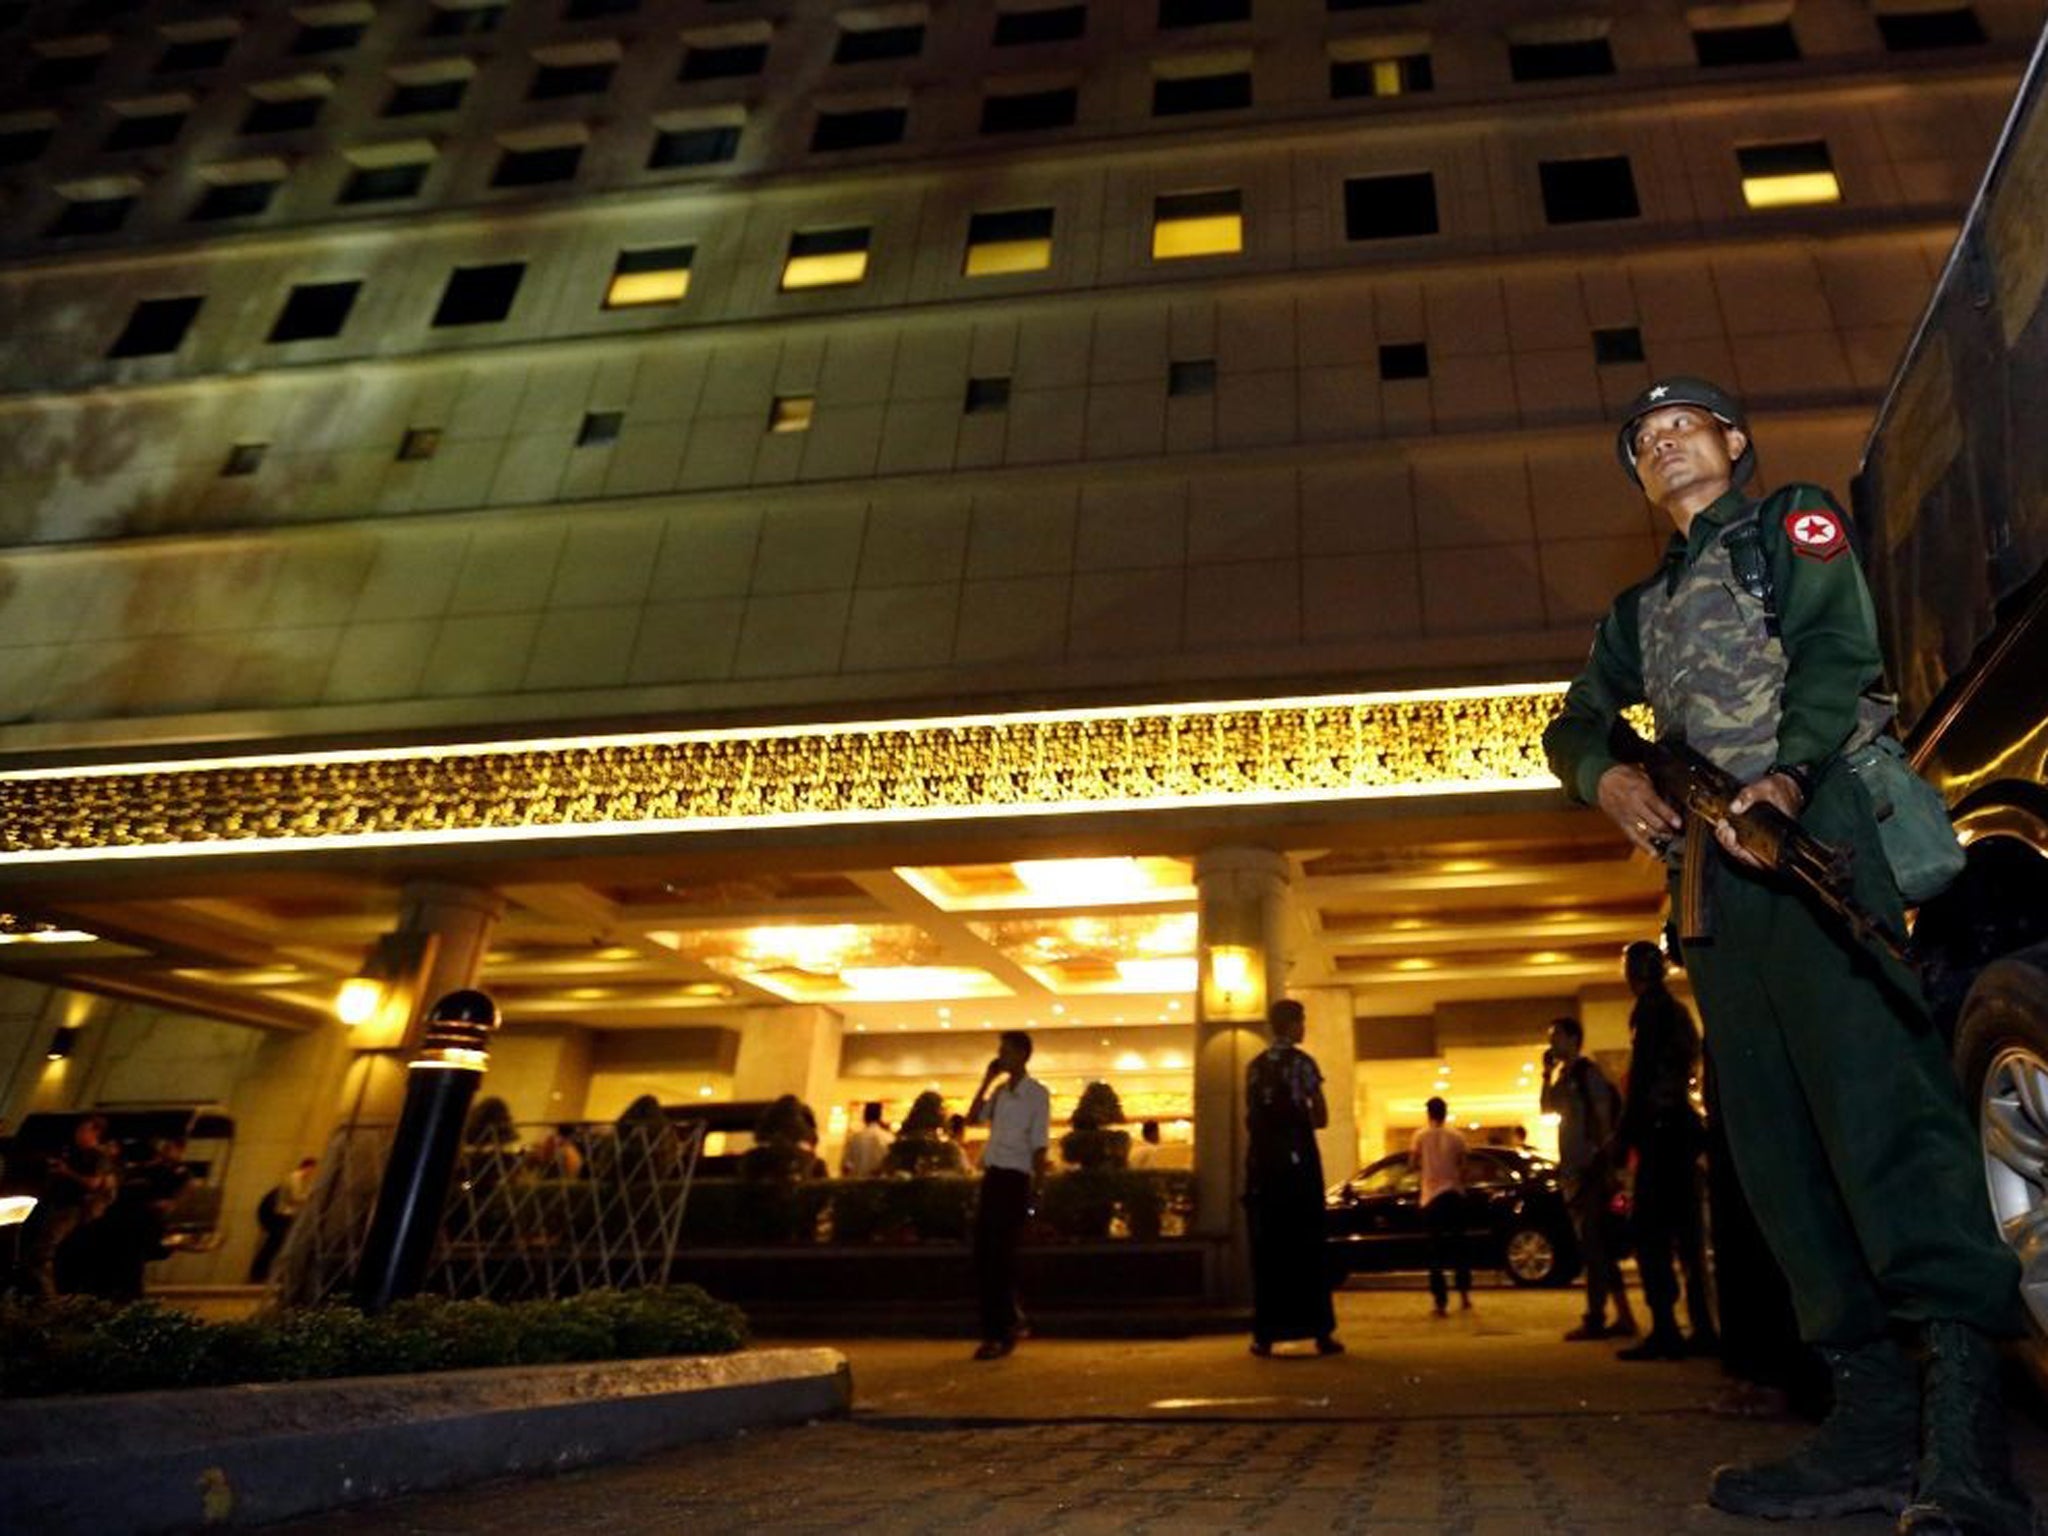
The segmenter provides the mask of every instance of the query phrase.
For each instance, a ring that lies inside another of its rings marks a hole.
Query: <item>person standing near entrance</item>
[[[1426,1103],[1427,1127],[1417,1132],[1412,1145],[1412,1161],[1420,1176],[1419,1201],[1429,1239],[1430,1283],[1436,1317],[1448,1315],[1447,1268],[1453,1270],[1462,1310],[1470,1310],[1471,1275],[1464,1242],[1466,1141],[1447,1125],[1447,1103],[1440,1097],[1431,1097]]]
[[[1976,1140],[1916,976],[1858,943],[1795,887],[1764,869],[1725,825],[1687,845],[1702,868],[1710,929],[1684,938],[1681,958],[1704,1016],[1740,1182],[1789,1281],[1803,1336],[1824,1353],[1834,1382],[1834,1408],[1813,1439],[1778,1460],[1716,1470],[1708,1497],[1721,1510],[1778,1519],[1900,1510],[1899,1530],[2020,1536],[2035,1528],[2030,1500],[2011,1478],[1995,1342],[2020,1330],[2019,1266],[1992,1224]],[[1624,412],[1615,446],[1623,473],[1675,530],[1659,569],[1620,594],[1597,627],[1591,655],[1543,737],[1550,764],[1572,797],[1605,812],[1637,848],[1661,855],[1685,825],[1642,768],[1615,761],[1609,735],[1618,711],[1647,702],[1660,739],[1681,738],[1743,784],[1730,812],[1768,805],[1849,856],[1855,901],[1896,933],[1905,927],[1870,796],[1845,759],[1892,727],[1872,606],[1843,513],[1821,487],[1792,483],[1758,500],[1744,495],[1756,458],[1741,403],[1702,378],[1658,380]],[[1923,1345],[1923,1363],[1901,1348],[1901,1335]]]
[[[1252,1354],[1267,1357],[1277,1341],[1311,1338],[1319,1354],[1339,1354],[1324,1238],[1324,1183],[1316,1132],[1328,1125],[1328,1113],[1319,1066],[1300,1046],[1305,1034],[1305,1009],[1298,1000],[1275,1000],[1267,1013],[1274,1044],[1252,1060],[1247,1072],[1248,1151],[1244,1198],[1250,1242],[1254,1299]]]
[[[1560,1178],[1585,1270],[1587,1298],[1583,1322],[1565,1334],[1567,1342],[1634,1336],[1637,1328],[1611,1240],[1611,1208],[1617,1188],[1611,1146],[1619,1115],[1620,1096],[1602,1070],[1583,1053],[1583,1027],[1575,1018],[1559,1017],[1552,1022],[1548,1046],[1543,1056],[1542,1110],[1558,1116]],[[1609,1325],[1605,1313],[1610,1296],[1614,1304],[1614,1321]]]
[[[868,1178],[880,1173],[891,1144],[891,1137],[883,1121],[883,1105],[878,1101],[870,1101],[864,1105],[862,1126],[848,1136],[842,1153],[841,1176],[845,1178]]]
[[[1017,1294],[1017,1262],[1023,1227],[1030,1214],[1034,1184],[1045,1172],[1050,1123],[1050,1094],[1043,1084],[1027,1074],[1034,1043],[1023,1031],[1006,1031],[1000,1038],[998,1055],[989,1065],[968,1112],[969,1123],[987,1123],[991,1130],[982,1158],[983,1174],[974,1228],[974,1267],[978,1285],[981,1340],[973,1358],[990,1361],[1011,1353],[1024,1330]]]
[[[1666,1360],[1717,1352],[1718,1340],[1709,1303],[1704,1261],[1699,1161],[1704,1145],[1704,1127],[1689,1097],[1700,1059],[1699,1037],[1689,1012],[1667,989],[1665,956],[1657,944],[1638,940],[1624,951],[1624,978],[1636,1000],[1630,1019],[1632,1049],[1618,1142],[1637,1157],[1632,1216],[1639,1276],[1653,1326],[1640,1343],[1617,1354],[1624,1361]],[[1679,1334],[1676,1318],[1678,1282],[1673,1263],[1683,1275],[1691,1338]]]

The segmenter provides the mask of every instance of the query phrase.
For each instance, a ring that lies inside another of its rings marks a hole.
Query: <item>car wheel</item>
[[[1517,1286],[1532,1287],[1558,1283],[1564,1269],[1558,1244],[1551,1234],[1536,1226],[1518,1226],[1510,1229],[1503,1243],[1503,1268],[1509,1280]]]
[[[2030,1317],[2035,1347],[2029,1352],[2037,1377],[2048,1379],[2048,1224],[2048,951],[2037,949],[1994,962],[1981,973],[1966,998],[1958,1020],[1955,1060],[1967,1101],[1976,1120],[1991,1211],[2000,1233],[2021,1262],[2021,1294]]]

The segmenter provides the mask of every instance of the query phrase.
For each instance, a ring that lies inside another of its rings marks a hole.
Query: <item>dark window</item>
[[[1167,393],[1171,397],[1187,397],[1213,394],[1216,388],[1217,368],[1213,358],[1170,362]]]
[[[1344,182],[1345,231],[1347,240],[1395,238],[1433,234],[1439,229],[1433,174],[1425,172],[1349,179]]]
[[[761,73],[765,65],[769,44],[763,41],[721,46],[691,46],[686,49],[678,79],[686,81],[752,76]]]
[[[738,125],[716,125],[704,127],[666,130],[657,133],[647,165],[649,169],[712,164],[732,161],[736,156],[742,130]]]
[[[1646,359],[1640,328],[1633,326],[1594,329],[1592,333],[1596,363],[1601,365],[1614,364],[1641,363]]]
[[[839,151],[899,143],[904,137],[907,125],[907,108],[891,107],[842,112],[819,112],[809,147],[814,151]]]
[[[88,83],[97,72],[104,57],[102,52],[56,56],[40,56],[27,75],[26,85],[30,90],[51,91],[68,89]]]
[[[1330,12],[1340,12],[1364,9],[1386,8],[1416,3],[1416,0],[1326,0],[1326,10]]]
[[[1603,37],[1572,41],[1512,43],[1509,50],[1511,76],[1517,83],[1614,74],[1615,65],[1609,40]]]
[[[1085,34],[1087,10],[1084,4],[1038,10],[1000,12],[995,19],[992,43],[996,46],[1016,46],[1077,39]]]
[[[1795,61],[1802,57],[1789,21],[1762,25],[1695,30],[1693,35],[1698,62],[1705,66],[1727,66]]]
[[[123,330],[108,350],[109,359],[171,354],[178,349],[203,304],[203,296],[145,300],[136,305]]]
[[[454,269],[431,321],[433,327],[448,327],[500,322],[509,315],[525,270],[524,263],[515,262]]]
[[[1047,207],[977,214],[971,216],[968,233],[969,246],[1037,240],[1049,240],[1053,234],[1055,210]]]
[[[259,134],[300,130],[314,126],[327,99],[321,95],[304,95],[277,99],[255,98],[241,126],[243,134]]]
[[[638,9],[639,0],[569,0],[564,10],[565,19],[578,20],[633,12]]]
[[[1333,98],[1365,97],[1388,97],[1433,90],[1433,70],[1429,54],[1417,54],[1384,59],[1332,61],[1330,75],[1330,90]]]
[[[48,148],[55,130],[49,124],[0,132],[0,166],[12,166],[26,163],[39,157]]]
[[[155,73],[168,73],[213,68],[225,62],[236,40],[232,35],[173,42],[167,46],[155,65]]]
[[[1981,45],[1988,39],[1972,8],[1965,6],[1947,10],[1901,13],[1879,13],[1876,19],[1885,47],[1890,51],[1900,52]]]
[[[501,157],[491,180],[492,187],[525,187],[569,180],[576,174],[584,147],[579,143],[524,149],[507,149]]]
[[[925,34],[923,23],[896,26],[860,29],[842,29],[835,49],[834,63],[845,64],[916,57],[922,50]]]
[[[575,441],[577,447],[610,445],[618,441],[623,425],[624,413],[615,411],[585,413]]]
[[[1011,393],[1011,378],[1004,376],[970,378],[967,383],[963,409],[966,414],[989,414],[1007,411]]]
[[[1159,0],[1158,25],[1162,30],[1245,21],[1251,17],[1251,0]]]
[[[1234,73],[1188,77],[1158,78],[1154,80],[1153,111],[1154,116],[1168,116],[1209,111],[1248,108],[1252,105],[1252,77],[1248,70]]]
[[[182,111],[119,117],[104,144],[105,150],[114,151],[153,148],[170,144],[176,139],[186,119],[186,113]]]
[[[460,78],[418,82],[403,82],[396,84],[383,109],[383,116],[396,117],[455,110],[459,106],[466,92],[468,80]]]
[[[507,6],[494,4],[462,8],[436,7],[425,29],[426,35],[434,37],[477,35],[495,32],[504,19]]]
[[[233,445],[223,463],[219,474],[224,478],[233,478],[254,475],[260,468],[267,453],[268,443],[244,443]]]
[[[1076,121],[1077,89],[1068,87],[1043,91],[1006,95],[993,95],[984,97],[980,128],[985,135],[1048,129],[1070,126]]]
[[[142,8],[144,0],[79,0],[69,10],[66,24],[72,28],[86,29],[96,27],[112,18],[130,13]]]
[[[266,211],[280,183],[274,181],[246,181],[211,185],[202,195],[188,217],[194,221],[212,221],[255,216]]]
[[[1539,175],[1546,220],[1553,224],[1568,224],[1638,217],[1640,207],[1629,160],[1625,155],[1539,163]]]
[[[339,200],[343,205],[411,198],[422,189],[429,167],[429,162],[418,161],[384,166],[358,167],[343,188]]]
[[[366,23],[362,22],[303,25],[294,39],[290,52],[297,57],[351,49],[361,38],[366,30]]]
[[[441,430],[436,428],[409,428],[403,435],[395,457],[400,462],[421,462],[432,459],[438,451],[442,435]]]
[[[609,86],[616,66],[611,60],[581,63],[554,65],[543,64],[537,68],[527,96],[533,100],[553,99],[602,92]]]
[[[132,194],[117,197],[69,201],[45,233],[52,237],[108,234],[119,229],[137,201]]]
[[[1426,342],[1415,342],[1384,344],[1379,347],[1379,376],[1382,381],[1396,381],[1429,378],[1429,359]]]
[[[340,335],[362,285],[357,281],[294,285],[268,337],[270,343],[329,338]]]

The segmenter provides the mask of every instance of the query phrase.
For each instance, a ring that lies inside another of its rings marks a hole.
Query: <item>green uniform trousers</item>
[[[1788,1279],[1803,1338],[1812,1344],[1853,1345],[1876,1338],[1891,1324],[1954,1319],[1999,1336],[2019,1329],[2018,1263],[1994,1230],[1979,1150],[1940,1034],[1930,1021],[1916,980],[1899,966],[1873,960],[1826,911],[1772,876],[1758,876],[1714,852],[1711,938],[1685,945],[1684,962],[1704,1019],[1737,1173],[1763,1232]],[[1838,763],[1821,778],[1802,824],[1817,838],[1852,850],[1855,893],[1866,909],[1901,933],[1904,919],[1864,791]]]

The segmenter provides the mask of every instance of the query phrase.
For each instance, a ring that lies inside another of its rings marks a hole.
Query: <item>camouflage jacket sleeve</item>
[[[1859,697],[1883,676],[1873,604],[1848,534],[1849,520],[1823,488],[1795,483],[1772,495],[1760,514],[1771,545],[1775,592],[1788,668],[1783,693],[1778,745],[1780,762],[1821,765],[1838,751],[1854,729]]]
[[[1574,800],[1588,805],[1596,802],[1598,780],[1614,762],[1607,745],[1608,728],[1620,710],[1644,700],[1637,609],[1639,587],[1624,592],[1597,627],[1588,663],[1570,686],[1560,712],[1544,731],[1543,746],[1549,765]]]

